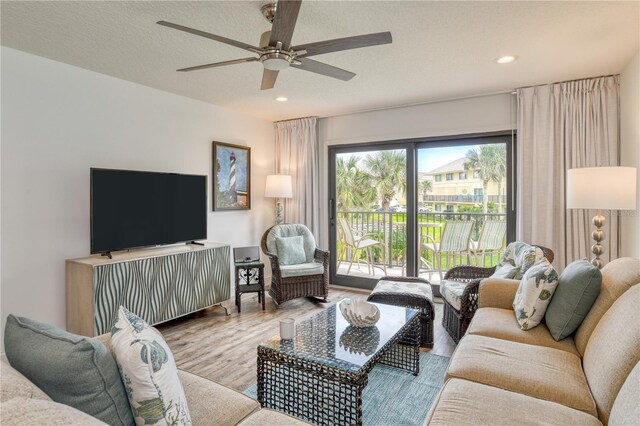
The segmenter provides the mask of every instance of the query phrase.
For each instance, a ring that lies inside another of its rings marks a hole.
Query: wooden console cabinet
[[[205,246],[189,245],[143,250],[127,253],[115,254],[111,260],[100,255],[66,261],[66,322],[68,331],[88,337],[110,332],[120,304],[153,325],[215,305],[222,305],[229,313],[231,288],[230,275],[230,250],[228,245],[206,242]]]

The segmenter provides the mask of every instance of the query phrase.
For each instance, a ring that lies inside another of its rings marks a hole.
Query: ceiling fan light
[[[289,67],[289,63],[286,59],[278,58],[270,58],[262,61],[264,68],[274,71],[280,71],[285,69]]]

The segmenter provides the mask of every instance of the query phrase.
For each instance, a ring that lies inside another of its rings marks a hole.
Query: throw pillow
[[[172,354],[161,334],[140,318],[120,306],[112,332],[111,344],[126,390],[135,421],[137,425],[192,425],[184,391],[178,377],[178,371]]]
[[[276,237],[276,244],[279,263],[282,265],[291,265],[306,263],[306,255],[304,249],[303,240],[303,236],[296,236],[292,237]]]
[[[21,317],[9,315],[6,323],[4,340],[7,359],[12,366],[47,394],[52,400],[75,408],[111,425],[134,425],[133,418],[115,360],[102,343],[95,339],[79,336],[49,325]]]
[[[544,254],[541,249],[522,242],[517,241],[509,244],[506,248],[501,259],[496,267],[496,271],[504,266],[509,265],[520,269],[516,271],[515,276],[509,277],[515,279],[521,279],[527,269],[537,261],[543,258]]]
[[[579,260],[569,264],[559,277],[559,283],[553,298],[546,311],[545,320],[551,334],[555,340],[561,340],[572,334],[580,325],[592,306],[600,292],[602,281],[601,271],[586,260]]]
[[[508,263],[500,267],[497,267],[495,272],[491,276],[491,278],[514,279],[520,270],[520,267],[512,265]]]
[[[556,271],[545,257],[532,265],[525,273],[520,282],[513,304],[516,318],[522,330],[528,330],[538,325],[544,316],[547,307],[558,284],[558,276]]]

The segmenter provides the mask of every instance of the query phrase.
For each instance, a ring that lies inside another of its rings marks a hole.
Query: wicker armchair
[[[269,290],[269,294],[277,305],[289,300],[302,297],[318,297],[326,301],[328,294],[329,272],[329,252],[316,247],[315,238],[306,226],[299,224],[280,224],[269,228],[263,235],[261,241],[262,251],[269,257],[272,271],[271,285]],[[305,263],[294,265],[282,265],[279,259],[276,241],[276,237],[284,238],[302,236],[305,254]]]
[[[482,280],[491,276],[496,271],[496,266],[490,267],[458,266],[448,270],[444,277],[445,280],[462,282],[466,284],[463,291],[461,299],[461,307],[459,311],[443,297],[443,316],[442,325],[457,344],[465,333],[478,306],[478,295],[479,285]],[[542,250],[545,258],[552,262],[554,258],[554,254],[551,249],[537,245],[532,245]]]

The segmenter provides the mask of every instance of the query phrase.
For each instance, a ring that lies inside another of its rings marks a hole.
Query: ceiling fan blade
[[[263,74],[261,89],[262,90],[270,89],[274,87],[279,71],[269,70],[265,68]]]
[[[271,46],[275,46],[277,42],[281,42],[284,50],[288,50],[290,45],[297,19],[301,3],[301,0],[278,0],[276,8],[276,14],[273,22],[269,44]]]
[[[349,37],[323,41],[294,46],[291,50],[298,51],[307,51],[299,55],[299,57],[305,57],[340,51],[360,48],[377,45],[388,44],[392,42],[392,37],[390,32],[383,32]]]
[[[167,27],[182,31],[217,41],[226,44],[260,54],[261,50],[258,48],[245,43],[234,40],[195,29],[187,27],[177,24],[165,21],[158,21],[157,24]]]
[[[226,61],[208,64],[179,69],[177,71],[183,72],[199,70],[217,67],[242,63],[259,61],[259,59],[254,57],[246,58]]]
[[[356,74],[336,67],[313,60],[306,58],[296,58],[300,61],[300,65],[293,63],[292,62],[291,66],[299,69],[316,73],[334,78],[345,81],[352,79]]]

